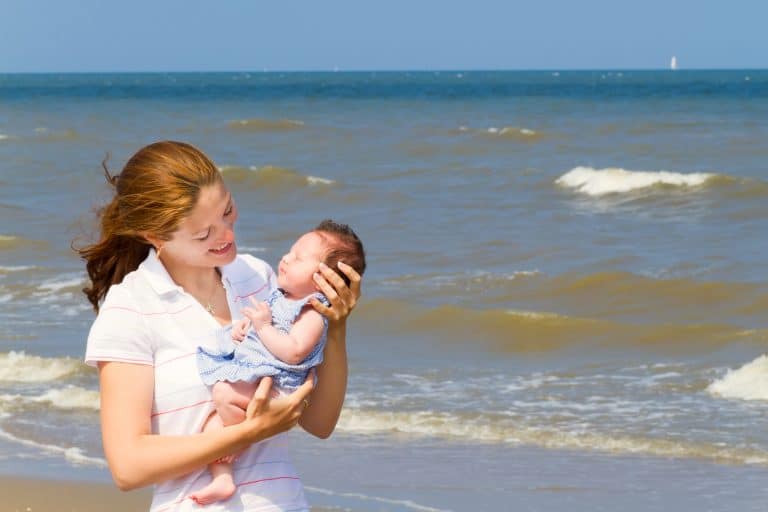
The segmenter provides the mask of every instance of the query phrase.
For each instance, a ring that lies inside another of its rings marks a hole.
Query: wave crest
[[[28,355],[24,352],[11,351],[0,355],[0,381],[31,382],[45,382],[54,380],[77,373],[83,368],[83,364],[78,360],[70,357],[50,358]]]
[[[230,121],[227,125],[230,129],[245,132],[281,132],[298,130],[304,127],[304,122],[299,120],[279,119],[275,120],[271,119],[253,118],[249,119]]]
[[[679,173],[664,171],[634,171],[616,168],[595,169],[591,167],[584,167],[580,166],[573,169],[558,178],[555,183],[560,186],[594,197],[610,194],[622,194],[652,187],[663,186],[695,188],[703,186],[719,175],[712,173]]]
[[[402,412],[388,412],[345,408],[341,415],[338,427],[341,431],[362,434],[389,433],[401,433],[419,436],[455,438],[478,442],[505,443],[537,446],[549,449],[564,449],[581,450],[619,454],[638,454],[667,457],[696,458],[730,464],[751,464],[768,465],[768,452],[758,449],[724,446],[717,444],[628,435],[561,430],[555,428],[518,425],[505,419],[499,419],[488,414],[472,415],[426,411]]]
[[[768,355],[763,354],[754,360],[735,370],[730,370],[721,378],[713,382],[707,387],[707,391],[711,394],[719,397],[746,400],[768,400]]]
[[[513,126],[491,127],[483,129],[470,128],[466,126],[460,126],[456,132],[460,134],[468,134],[524,142],[537,142],[543,137],[543,133],[532,129]]]
[[[262,188],[285,189],[307,187],[325,187],[334,185],[336,181],[325,178],[302,174],[292,169],[270,165],[260,167],[254,166],[247,167],[235,166],[224,166],[219,169],[228,180],[247,187]]]
[[[637,347],[667,351],[707,349],[737,341],[765,338],[766,332],[758,330],[746,330],[733,325],[710,323],[631,323],[585,317],[575,317],[544,311],[524,311],[505,309],[474,309],[448,304],[430,308],[420,307],[392,300],[378,299],[366,303],[360,308],[359,317],[382,329],[393,329],[398,334],[406,336],[421,333],[438,338],[447,343],[482,342],[491,350],[502,353],[544,353],[576,346]],[[379,318],[399,318],[398,322],[382,326]]]

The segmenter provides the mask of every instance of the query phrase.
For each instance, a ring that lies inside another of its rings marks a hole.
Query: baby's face
[[[300,298],[317,291],[313,276],[328,250],[323,238],[315,232],[308,232],[295,242],[288,253],[283,256],[278,266],[278,286],[284,290],[290,298]]]

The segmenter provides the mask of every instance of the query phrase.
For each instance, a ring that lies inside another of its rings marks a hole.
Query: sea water
[[[94,210],[109,198],[100,164],[109,152],[108,166],[115,174],[137,148],[159,139],[183,140],[197,145],[216,161],[242,212],[237,227],[239,249],[275,264],[296,237],[327,217],[351,224],[365,243],[369,264],[362,301],[349,321],[350,387],[336,434],[325,442],[294,432],[295,456],[313,505],[350,510],[763,510],[768,493],[768,367],[766,343],[768,216],[768,71],[626,71],[100,74],[0,75],[0,473],[103,481],[109,478],[99,440],[97,374],[80,362],[93,312],[80,290],[86,283],[84,268],[71,248],[94,236]]]

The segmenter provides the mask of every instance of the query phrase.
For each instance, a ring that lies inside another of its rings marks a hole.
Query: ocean
[[[294,431],[295,457],[313,506],[352,511],[598,510],[763,511],[768,493],[768,277],[768,70],[629,71],[79,74],[0,75],[0,473],[101,482],[110,480],[99,438],[97,375],[81,362],[93,313],[80,289],[85,285],[84,267],[71,248],[94,235],[94,210],[109,197],[100,165],[107,152],[113,173],[142,145],[167,138],[196,144],[218,164],[242,212],[237,227],[239,249],[275,264],[297,236],[327,217],[351,224],[365,243],[369,263],[360,304],[349,321],[350,380],[347,400],[335,435],[324,442]]]

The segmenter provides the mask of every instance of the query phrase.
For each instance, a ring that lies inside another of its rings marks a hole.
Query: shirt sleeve
[[[104,302],[96,319],[92,325],[88,336],[85,357],[85,363],[91,366],[95,366],[101,361],[122,362],[149,365],[154,365],[154,349],[151,336],[144,317],[135,303],[136,301],[118,285],[113,285],[106,297]]]

